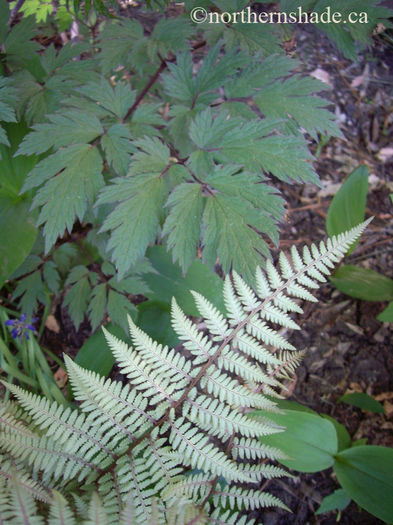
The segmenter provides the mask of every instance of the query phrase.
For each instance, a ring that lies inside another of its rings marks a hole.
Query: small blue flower
[[[9,320],[5,321],[5,325],[12,327],[11,331],[11,335],[14,340],[18,338],[21,342],[24,336],[28,341],[29,337],[29,330],[33,332],[35,331],[34,323],[39,319],[33,318],[30,323],[26,322],[27,318],[26,314],[22,314],[19,320],[17,319]]]

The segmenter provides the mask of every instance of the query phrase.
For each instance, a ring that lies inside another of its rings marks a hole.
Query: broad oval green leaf
[[[368,190],[368,169],[365,165],[361,165],[350,174],[334,197],[329,207],[326,220],[326,228],[329,236],[337,235],[352,228],[363,221],[365,216],[367,194]],[[356,246],[358,241],[356,241],[350,248],[347,253],[348,254],[352,252]]]
[[[153,339],[159,343],[167,345],[172,348],[179,344],[179,340],[171,325],[170,305],[169,304],[157,301],[148,300],[139,304],[137,308],[138,312],[137,322],[136,323],[138,327],[149,335]]]
[[[200,293],[215,305],[220,311],[225,312],[225,308],[222,297],[222,280],[205,265],[199,260],[194,261],[184,277],[178,265],[173,264],[171,254],[167,252],[163,246],[155,246],[147,249],[147,256],[156,272],[143,275],[143,279],[151,291],[144,294],[150,299],[170,304],[172,296],[187,315],[199,316],[190,289]]]
[[[338,480],[348,495],[359,505],[378,518],[388,523],[393,523],[393,448],[366,445],[362,446],[353,447],[343,451],[336,455],[334,467]]]
[[[393,302],[390,302],[386,308],[379,314],[377,318],[379,321],[386,322],[393,322]]]
[[[351,265],[346,265],[340,267],[330,279],[334,286],[342,292],[352,297],[368,301],[386,301],[393,300],[393,280],[372,270],[358,267]]]
[[[321,414],[321,416],[331,422],[334,426],[336,431],[338,443],[338,451],[340,451],[350,447],[351,445],[351,437],[344,425],[340,423],[332,417],[326,414]]]
[[[365,393],[360,393],[356,392],[354,393],[346,394],[340,397],[338,401],[343,402],[370,412],[382,414],[384,413],[384,409],[382,405],[372,397]]]
[[[113,367],[115,361],[106,341],[103,331],[100,329],[88,338],[78,352],[75,358],[75,362],[84,368],[95,372],[103,376],[107,376]],[[108,331],[120,339],[124,339],[124,332],[122,328],[112,323],[108,323],[105,327]]]
[[[329,421],[319,416],[311,413],[291,410],[284,410],[284,414],[272,414],[262,411],[254,412],[254,415],[259,414],[286,428],[285,432],[267,436],[260,438],[263,443],[279,448],[292,459],[279,461],[286,467],[303,472],[316,472],[331,467],[334,462],[334,456],[337,452],[338,448],[338,444],[336,432],[334,425]]]
[[[35,216],[29,212],[30,202],[24,200],[5,191],[0,190],[0,289],[5,281],[23,262],[31,250],[35,241],[37,234],[37,229],[35,225]]]

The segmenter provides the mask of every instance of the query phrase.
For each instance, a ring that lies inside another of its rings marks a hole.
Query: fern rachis
[[[25,411],[16,411],[14,404],[5,404],[0,414],[1,475],[6,468],[15,472],[7,478],[9,483],[34,496],[52,494],[49,524],[59,522],[51,518],[60,512],[72,514],[72,508],[89,523],[181,524],[202,523],[246,523],[239,511],[272,505],[282,505],[275,497],[257,490],[261,479],[285,475],[283,469],[259,462],[282,457],[280,451],[261,444],[255,437],[284,430],[268,420],[255,420],[246,413],[256,407],[277,412],[276,404],[264,395],[277,395],[274,391],[282,387],[280,380],[293,372],[302,355],[277,331],[276,326],[296,328],[288,314],[302,310],[293,299],[314,300],[307,288],[315,289],[364,229],[367,222],[346,233],[299,253],[295,248],[290,258],[280,255],[278,270],[270,263],[256,274],[257,295],[237,274],[226,278],[224,289],[227,318],[199,294],[193,294],[206,329],[197,328],[183,313],[174,300],[172,307],[173,326],[182,342],[182,348],[172,350],[156,343],[130,321],[131,347],[106,332],[107,341],[128,384],[121,384],[83,369],[66,357],[67,370],[79,408],[64,408],[12,385],[7,385]],[[8,503],[0,497],[0,503],[7,517],[20,512],[16,498]],[[74,495],[75,505],[65,501],[53,488],[65,496]],[[74,477],[82,484],[77,495],[73,484]],[[93,515],[105,516],[101,522],[89,517]],[[221,504],[221,517],[213,508]],[[3,484],[1,493],[7,492],[7,484]]]

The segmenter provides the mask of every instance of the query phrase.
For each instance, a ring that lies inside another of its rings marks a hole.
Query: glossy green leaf
[[[174,347],[179,344],[179,340],[171,325],[170,305],[162,302],[149,300],[138,305],[138,316],[136,324],[154,340],[164,345],[168,345],[170,347]]]
[[[326,220],[326,228],[329,236],[337,235],[352,228],[363,221],[365,216],[367,194],[368,190],[368,168],[363,165],[357,168],[350,174],[334,197],[329,207]],[[348,251],[348,254],[352,252],[356,246],[357,242],[355,242]]]
[[[284,466],[303,472],[315,472],[326,469],[333,465],[334,461],[334,455],[338,449],[338,444],[337,437],[334,425],[329,421],[317,415],[305,412],[288,410],[284,410],[284,414],[272,414],[261,411],[252,413],[263,415],[281,426],[286,427],[286,431],[282,433],[262,437],[261,441],[265,444],[279,448],[292,459],[280,461]]]
[[[379,314],[377,318],[379,321],[386,322],[393,322],[393,302],[390,302],[386,308]]]
[[[365,445],[350,448],[337,454],[334,463],[334,469],[337,476],[338,480],[346,492],[356,503],[378,518],[388,523],[393,523],[393,449],[385,447]]]
[[[369,395],[365,393],[360,393],[356,392],[354,393],[346,394],[340,397],[338,401],[343,402],[356,407],[360,408],[369,412],[372,412],[382,414],[384,413],[384,409],[382,405]]]
[[[100,329],[87,339],[76,355],[75,362],[82,367],[95,372],[103,376],[107,376],[113,367],[114,362],[114,358],[107,344],[103,331]],[[108,331],[117,337],[124,340],[124,331],[118,326],[112,323],[108,323],[105,327]]]
[[[172,255],[167,252],[163,246],[156,246],[148,249],[147,256],[151,263],[157,273],[150,273],[143,276],[144,280],[152,292],[146,292],[146,297],[162,302],[169,303],[172,297],[175,297],[179,305],[187,315],[199,316],[190,290],[196,291],[202,294],[216,306],[220,311],[225,312],[222,296],[222,281],[217,274],[212,272],[199,260],[194,261],[191,265],[186,275],[183,277],[180,267],[172,263]]]
[[[370,301],[386,301],[393,300],[393,280],[372,270],[351,265],[346,265],[340,267],[330,279],[334,286],[342,292],[355,298]]]
[[[335,510],[340,511],[345,509],[350,503],[351,499],[346,493],[343,489],[337,489],[331,494],[325,497],[322,501],[320,506],[316,512],[317,515],[321,514]]]
[[[21,265],[29,253],[35,241],[37,234],[37,229],[35,226],[35,217],[29,212],[30,202],[22,199],[5,191],[0,190],[0,288],[4,284],[5,280]]]

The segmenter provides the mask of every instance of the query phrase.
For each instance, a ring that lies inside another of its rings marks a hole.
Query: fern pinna
[[[283,457],[280,451],[264,444],[257,438],[285,430],[266,419],[250,416],[250,409],[278,410],[272,399],[282,387],[281,381],[292,374],[302,355],[285,338],[280,328],[299,328],[289,315],[293,312],[302,313],[297,300],[317,301],[309,290],[316,289],[366,226],[366,222],[346,233],[304,249],[301,255],[293,246],[290,259],[281,252],[278,270],[268,261],[265,272],[258,268],[255,279],[255,293],[237,273],[223,284],[227,318],[200,294],[193,294],[203,322],[198,326],[186,317],[174,300],[172,307],[173,326],[182,342],[181,348],[170,349],[156,343],[129,320],[132,347],[107,332],[106,337],[121,372],[129,380],[126,384],[101,377],[80,367],[66,356],[65,360],[74,395],[81,405],[64,407],[37,396],[14,385],[6,385],[19,402],[4,402],[0,415],[2,453],[0,471],[2,478],[0,505],[1,523],[98,524],[247,524],[247,511],[271,505],[285,506],[275,497],[260,489],[261,480],[286,475],[281,468],[267,464],[265,460]]]

